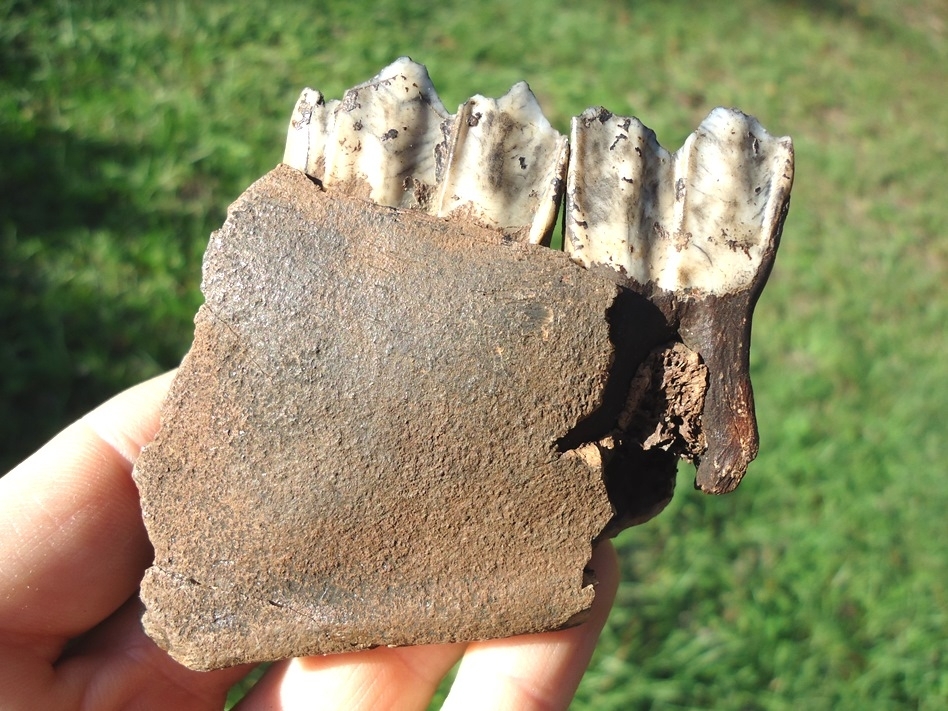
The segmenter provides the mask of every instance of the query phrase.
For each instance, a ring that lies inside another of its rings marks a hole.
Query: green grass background
[[[427,64],[446,106],[455,107],[474,93],[498,96],[517,80],[527,78],[552,122],[565,132],[570,116],[594,104],[639,117],[674,149],[715,105],[737,106],[757,116],[772,133],[793,135],[797,159],[796,186],[776,269],[758,308],[752,361],[761,433],[761,454],[737,494],[715,499],[690,490],[691,473],[683,471],[676,500],[659,518],[619,537],[624,577],[617,604],[574,704],[575,709],[942,709],[948,707],[948,485],[946,469],[948,201],[945,197],[948,145],[948,5],[942,0],[666,2],[627,0],[567,4],[543,0],[324,2],[0,2],[0,471],[15,463],[72,419],[121,388],[176,365],[189,345],[205,242],[239,192],[280,160],[286,123],[300,88],[310,84],[334,98],[403,53]]]

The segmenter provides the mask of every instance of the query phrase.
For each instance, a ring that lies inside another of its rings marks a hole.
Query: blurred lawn
[[[948,158],[948,9],[943,0],[664,2],[614,1],[567,5],[545,0],[326,2],[0,2],[0,472],[11,466],[73,418],[125,386],[176,365],[189,345],[204,246],[232,198],[280,160],[286,122],[300,88],[311,84],[333,98],[403,53],[427,64],[446,106],[453,108],[475,92],[496,96],[526,77],[554,124],[565,132],[570,116],[593,104],[639,116],[673,150],[715,105],[735,105],[757,116],[771,132],[795,137],[798,176],[777,267],[757,312],[753,365],[762,438],[761,455],[737,494],[715,499],[694,492],[683,470],[678,497],[661,517],[619,538],[625,576],[618,603],[574,705],[575,709],[941,709],[948,706],[948,485],[945,475],[945,404],[948,400],[947,202],[944,196]]]

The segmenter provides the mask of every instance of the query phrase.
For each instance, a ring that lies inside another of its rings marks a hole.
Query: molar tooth
[[[525,242],[547,244],[557,216],[568,154],[568,141],[549,124],[527,84],[520,81],[498,100],[476,95],[460,107],[451,138],[446,176],[442,187],[439,216],[458,214],[520,236]]]
[[[670,195],[661,187],[672,182],[672,156],[658,144],[655,134],[636,118],[616,116],[601,107],[588,109],[572,120],[570,141],[572,146],[567,177],[566,216],[564,234],[564,249],[576,261],[586,266],[607,265],[644,285],[652,278],[650,266],[658,255],[651,254],[656,228],[669,221]]]
[[[755,119],[735,110],[719,108],[712,112],[674,155],[659,146],[654,133],[635,118],[615,116],[603,109],[589,109],[572,121],[571,141],[573,145],[568,174],[565,245],[572,258],[585,265],[607,264],[643,285],[650,283],[667,291],[701,294],[727,294],[751,288],[772,243],[792,181],[792,147],[788,138],[772,138]]]
[[[370,186],[369,197],[377,204],[396,207],[418,207],[425,209],[436,184],[435,147],[443,138],[441,124],[451,119],[439,98],[424,66],[403,57],[387,67],[371,80],[347,91],[336,112],[333,140],[326,144],[326,184],[341,187],[354,194],[360,191],[352,184],[365,182]]]
[[[647,296],[677,328],[683,343],[701,356],[710,376],[701,420],[708,448],[697,456],[696,486],[711,493],[724,493],[736,487],[759,448],[749,369],[749,346],[753,308],[772,266],[788,206],[793,177],[793,149],[790,139],[771,137],[755,119],[735,110],[719,108],[712,111],[676,154],[669,154],[637,119],[615,116],[603,109],[590,109],[572,121],[572,151],[568,177],[564,245],[571,258],[585,266],[606,265],[627,276],[633,288]]]
[[[395,61],[370,80],[347,91],[342,100],[323,103],[321,93],[308,89],[303,92],[290,124],[284,162],[321,181],[325,188],[364,196],[381,205],[431,211],[430,204],[438,183],[436,155],[453,118],[443,106],[424,66],[404,57]]]
[[[731,294],[751,287],[761,267],[768,262],[767,256],[783,218],[783,212],[792,181],[792,147],[790,139],[770,136],[757,120],[736,110],[715,108],[688,139],[677,155],[676,167],[675,234],[684,236],[686,247],[678,252],[674,272],[667,275],[669,285],[718,294]]]
[[[341,101],[325,102],[321,93],[307,88],[300,97],[290,123],[284,162],[319,180],[325,189],[368,198],[380,205],[418,209],[442,217],[472,220],[530,243],[548,244],[558,213],[568,156],[568,141],[550,125],[525,81],[516,84],[499,100],[476,95],[461,106],[457,115],[447,114],[424,67],[404,56],[365,83],[348,90]]]

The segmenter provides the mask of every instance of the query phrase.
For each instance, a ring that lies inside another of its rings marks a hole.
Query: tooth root
[[[547,244],[557,217],[568,153],[567,139],[550,125],[526,83],[520,82],[498,100],[477,95],[461,106],[454,126],[438,214],[442,216],[461,215],[492,227],[498,227],[526,242]]]

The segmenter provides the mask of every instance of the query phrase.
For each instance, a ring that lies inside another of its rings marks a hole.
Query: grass
[[[65,424],[122,387],[174,366],[189,345],[204,246],[233,197],[281,158],[285,123],[300,88],[310,84],[335,97],[403,53],[426,63],[447,107],[477,93],[496,96],[526,77],[555,125],[565,131],[569,116],[592,104],[639,116],[673,149],[715,105],[734,105],[756,115],[772,133],[794,136],[798,177],[777,268],[758,309],[752,362],[762,437],[761,455],[737,494],[715,499],[691,491],[688,471],[670,508],[654,521],[619,537],[624,577],[616,607],[574,704],[575,709],[941,709],[948,703],[948,506],[944,405],[948,400],[947,204],[943,197],[948,143],[944,67],[948,65],[948,13],[942,0],[702,3],[613,1],[569,6],[548,1],[420,2],[151,3],[0,2],[0,406],[0,472],[17,461]]]

